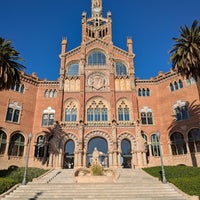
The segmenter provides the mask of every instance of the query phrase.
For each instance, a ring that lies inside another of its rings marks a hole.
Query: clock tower
[[[102,0],[92,0],[92,17],[96,17],[97,18],[102,16]]]

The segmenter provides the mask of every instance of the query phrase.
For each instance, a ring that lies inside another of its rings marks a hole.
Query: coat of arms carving
[[[88,78],[88,86],[94,90],[97,90],[98,91],[106,87],[106,81],[107,83],[105,75],[101,73],[93,73],[95,74],[91,74]]]

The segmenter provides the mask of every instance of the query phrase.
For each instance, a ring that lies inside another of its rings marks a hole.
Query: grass
[[[165,169],[165,173],[167,181],[174,184],[177,187],[184,192],[190,195],[195,195],[200,197],[200,168],[195,167],[181,166],[166,166]],[[150,174],[151,175],[160,179],[161,179],[161,167],[154,167],[150,168],[144,168],[143,170]]]
[[[17,168],[13,167],[15,168],[10,168],[7,170],[0,170],[0,194],[4,193],[5,192],[15,185],[19,183],[22,183],[24,174],[24,168]],[[32,180],[32,179],[37,177],[41,175],[47,171],[47,170],[36,168],[28,168],[27,173],[27,182],[33,181]]]

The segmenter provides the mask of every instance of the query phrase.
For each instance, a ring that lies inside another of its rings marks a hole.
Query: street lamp
[[[23,180],[22,184],[25,185],[26,185],[26,179],[28,166],[29,156],[30,149],[30,145],[32,137],[32,133],[31,132],[28,136],[28,147],[26,155],[26,163],[25,167]]]
[[[162,174],[162,181],[163,183],[167,183],[167,180],[165,176],[165,171],[164,167],[163,158],[162,151],[160,143],[160,133],[158,130],[156,134],[158,141],[159,149],[161,162]]]

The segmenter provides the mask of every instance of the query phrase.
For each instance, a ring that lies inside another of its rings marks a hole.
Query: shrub
[[[5,192],[15,185],[16,183],[17,182],[10,178],[0,178],[0,194],[4,193]]]
[[[93,164],[90,169],[91,169],[91,175],[95,176],[99,176],[103,175],[103,169],[101,165],[99,164]]]
[[[23,178],[24,174],[24,168],[17,168],[13,167],[15,168],[10,168],[7,170],[0,170],[0,194],[4,193],[6,191],[15,185],[15,184],[22,183]],[[47,171],[47,170],[35,168],[28,168],[27,175],[27,182],[28,182],[32,181],[32,179],[37,177],[41,175]]]
[[[178,166],[166,166],[165,168],[165,172],[167,181],[172,183],[181,190],[186,193],[190,195],[196,195],[200,197],[200,181],[199,183],[200,177],[200,168],[194,167],[192,167],[180,165]],[[151,167],[153,168],[148,168],[142,169],[145,171],[155,177],[159,177],[160,180],[161,178],[161,167]]]

